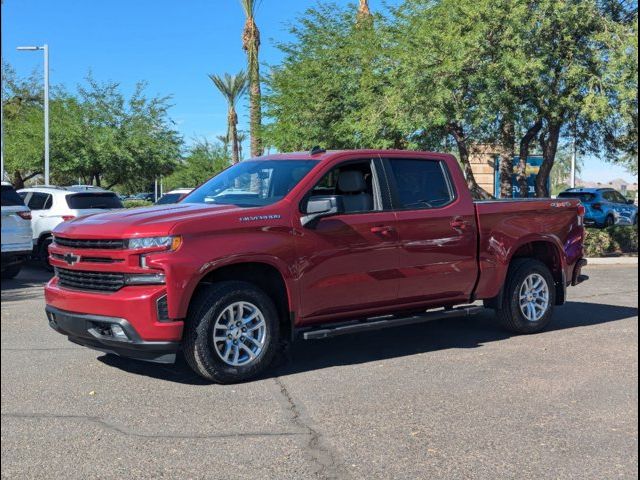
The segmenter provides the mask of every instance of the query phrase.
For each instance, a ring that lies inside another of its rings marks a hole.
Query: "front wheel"
[[[215,284],[200,291],[190,307],[186,323],[183,345],[184,355],[187,362],[195,372],[206,379],[225,384],[246,381],[259,375],[271,365],[279,343],[279,320],[276,307],[273,302],[262,290],[250,283],[237,281],[226,281]]]
[[[555,304],[555,285],[554,280],[547,266],[541,262],[534,259],[515,259],[511,266],[507,278],[502,304],[497,311],[498,318],[507,329],[516,333],[526,334],[539,332],[547,326],[551,319]]]

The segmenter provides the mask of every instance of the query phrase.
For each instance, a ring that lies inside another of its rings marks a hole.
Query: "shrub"
[[[123,200],[123,204],[125,208],[129,208],[144,207],[153,205],[153,203],[149,201],[133,199]]]
[[[591,257],[596,257],[617,254],[621,254],[638,253],[638,229],[634,227],[624,226],[615,226],[605,229],[588,229],[584,245],[586,256]]]

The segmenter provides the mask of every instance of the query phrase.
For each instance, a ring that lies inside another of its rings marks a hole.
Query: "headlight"
[[[134,250],[177,250],[182,242],[182,238],[179,236],[165,236],[161,237],[155,237],[133,238],[127,240],[127,248]]]

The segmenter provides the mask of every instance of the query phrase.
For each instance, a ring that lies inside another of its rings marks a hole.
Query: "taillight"
[[[29,211],[19,211],[21,212],[17,212],[17,215],[21,217],[22,219],[27,220],[31,220],[32,218],[31,212]]]
[[[62,217],[63,221],[69,221],[74,219],[77,217],[70,215],[63,215]]]
[[[579,227],[584,225],[584,217],[586,213],[586,209],[583,204],[579,204],[577,208],[578,222]]]
[[[595,210],[602,211],[602,204],[600,203],[594,203],[593,205],[592,203],[592,208]]]

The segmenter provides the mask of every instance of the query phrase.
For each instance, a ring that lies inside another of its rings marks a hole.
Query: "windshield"
[[[583,192],[563,192],[558,195],[558,198],[574,198],[581,199],[579,200],[583,203],[592,201],[595,197],[595,195],[591,193]]]
[[[66,198],[69,208],[78,210],[89,209],[114,209],[123,208],[123,204],[117,195],[113,193],[103,193],[87,192],[68,195]]]
[[[181,193],[170,193],[163,195],[156,203],[156,205],[169,204],[177,203],[185,194]]]
[[[196,203],[230,205],[235,205],[241,207],[254,207],[270,205],[284,198],[311,170],[318,163],[313,160],[261,160],[241,162],[222,172],[187,196],[181,203]]]

